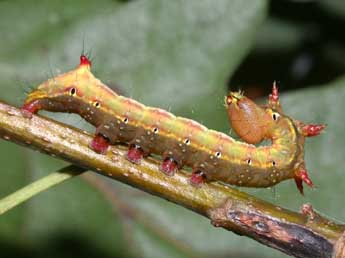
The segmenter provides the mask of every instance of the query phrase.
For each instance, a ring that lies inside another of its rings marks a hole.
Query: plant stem
[[[7,196],[0,200],[0,215],[15,207],[41,192],[53,186],[63,182],[68,179],[72,178],[86,171],[85,169],[71,165],[52,173],[26,186]]]

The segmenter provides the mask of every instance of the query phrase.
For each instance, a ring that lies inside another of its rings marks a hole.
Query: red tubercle
[[[315,219],[316,215],[317,215],[313,208],[311,204],[307,203],[305,204],[303,204],[301,208],[301,213],[306,216],[310,219],[312,220]]]
[[[272,92],[269,96],[268,101],[268,106],[273,109],[279,112],[282,112],[282,109],[280,105],[279,97],[279,93],[276,81],[274,81],[273,84],[272,88]]]
[[[130,146],[128,151],[127,154],[127,158],[130,162],[138,164],[141,160],[143,157],[143,151],[139,145],[133,145],[131,146]]]
[[[294,177],[296,185],[301,194],[304,195],[303,186],[303,182],[307,184],[309,186],[313,188],[314,188],[314,185],[307,172],[304,168],[300,168],[298,172]]]
[[[92,63],[91,62],[85,55],[81,55],[80,58],[80,66],[84,66],[85,65],[91,67]]]
[[[299,175],[303,182],[305,182],[308,186],[313,187],[314,187],[314,185],[311,179],[310,179],[306,170],[302,168],[302,169],[299,170]]]
[[[307,124],[309,125],[305,125],[302,127],[303,135],[307,137],[310,137],[319,135],[326,126],[325,124]]]
[[[93,139],[91,143],[90,144],[91,149],[92,149],[96,152],[100,154],[105,154],[109,146],[109,140],[103,136],[101,135],[96,135]]]
[[[32,115],[36,113],[41,109],[41,105],[38,99],[33,101],[29,102],[23,105],[21,109],[21,111],[24,117],[28,118],[32,118]]]
[[[272,90],[272,94],[269,95],[269,101],[274,102],[278,102],[279,100],[279,94],[277,84],[275,80],[273,83]]]
[[[206,179],[206,176],[204,172],[200,171],[196,171],[194,172],[193,172],[189,182],[190,182],[191,185],[195,187],[201,187],[202,184],[205,183]]]
[[[165,159],[164,160],[162,163],[160,168],[162,172],[166,174],[166,175],[173,176],[177,170],[178,168],[178,163],[172,158],[169,157]]]

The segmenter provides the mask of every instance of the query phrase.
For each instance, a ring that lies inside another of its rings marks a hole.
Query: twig
[[[345,226],[337,224],[322,217],[315,212],[310,210],[301,214],[287,210],[256,198],[247,194],[218,183],[208,183],[199,188],[192,187],[188,181],[189,176],[187,172],[181,171],[171,177],[167,176],[159,171],[158,161],[151,158],[146,159],[137,165],[125,160],[125,148],[118,146],[111,146],[106,155],[97,154],[88,147],[93,137],[81,131],[53,121],[35,116],[31,119],[24,118],[19,110],[13,107],[0,103],[0,136],[7,140],[13,141],[64,159],[82,167],[93,170],[101,174],[123,182],[185,207],[211,219],[213,225],[220,226],[239,234],[248,236],[266,245],[277,249],[290,255],[301,257],[331,257],[336,252],[335,247],[337,242],[337,250],[341,250],[344,245],[342,236]]]
[[[54,172],[26,186],[11,194],[0,200],[0,215],[20,204],[24,202],[37,194],[47,189],[64,181],[80,174],[86,171],[85,169],[71,165],[56,172]]]

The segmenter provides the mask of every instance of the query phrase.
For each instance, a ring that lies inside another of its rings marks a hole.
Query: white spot
[[[279,113],[275,112],[273,112],[272,114],[272,118],[275,122],[276,121],[279,119],[280,115]]]
[[[43,141],[48,142],[46,143],[50,143],[51,142],[49,138],[45,137],[43,137]]]
[[[8,109],[7,114],[11,116],[16,115],[16,114],[13,110],[9,110]]]
[[[116,155],[117,155],[121,154],[116,150],[112,150],[112,153]]]

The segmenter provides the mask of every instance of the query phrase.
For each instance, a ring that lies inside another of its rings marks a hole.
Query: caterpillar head
[[[39,85],[36,89],[29,93],[22,108],[23,114],[30,117],[33,114],[42,109],[51,111],[68,112],[73,109],[73,105],[77,105],[79,101],[74,101],[80,99],[85,95],[87,95],[87,90],[88,86],[95,82],[99,84],[99,80],[94,77],[90,71],[91,63],[89,59],[83,55],[80,58],[80,64],[76,69],[48,80]],[[92,96],[85,96],[88,97],[92,100]]]
[[[276,133],[277,129],[285,127],[287,123],[291,125],[291,120],[280,112],[274,109],[270,105],[267,107],[259,106],[253,101],[246,97],[240,92],[230,92],[228,96],[226,96],[225,103],[232,128],[240,138],[248,143],[255,144],[267,139],[271,139]]]
[[[233,129],[240,138],[249,143],[257,143],[261,141],[264,137],[264,133],[262,129],[262,117],[264,113],[255,103],[246,97],[240,92],[230,92],[225,101],[229,120]]]

